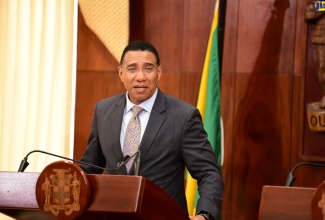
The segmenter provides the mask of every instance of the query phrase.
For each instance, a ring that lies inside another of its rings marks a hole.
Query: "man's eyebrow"
[[[146,63],[142,66],[149,67],[150,66],[151,67],[156,66],[154,64],[150,63]],[[133,63],[126,66],[127,67],[135,67],[139,66],[135,63]]]
[[[132,64],[130,64],[125,67],[136,67],[138,65],[134,63]]]
[[[143,67],[153,67],[156,66],[152,63],[144,63]]]

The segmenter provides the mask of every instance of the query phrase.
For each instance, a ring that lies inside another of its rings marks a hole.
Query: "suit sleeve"
[[[223,180],[220,168],[217,162],[217,160],[208,138],[207,134],[203,127],[201,116],[198,110],[194,109],[189,115],[186,121],[182,140],[182,154],[187,168],[193,178],[197,179],[198,189],[200,196],[196,207],[197,211],[204,211],[209,212],[216,220],[221,210],[223,187]]]
[[[95,109],[92,121],[91,130],[88,140],[88,144],[87,147],[82,156],[81,161],[94,165],[101,167],[105,167],[106,161],[104,157],[102,152],[98,134],[97,120],[97,116],[96,112],[98,104],[97,104],[95,108]],[[84,170],[84,172],[91,174],[98,174],[103,173],[103,170],[97,168],[82,164],[78,165]]]

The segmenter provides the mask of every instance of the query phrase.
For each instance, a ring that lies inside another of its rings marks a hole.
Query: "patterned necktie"
[[[125,135],[123,150],[123,154],[124,156],[128,155],[130,156],[134,154],[136,152],[139,145],[140,144],[141,126],[139,118],[139,114],[144,110],[139,106],[133,106],[132,111],[133,115],[128,124],[127,127]],[[133,162],[135,158],[133,158],[127,163],[126,164],[128,174],[133,164]]]

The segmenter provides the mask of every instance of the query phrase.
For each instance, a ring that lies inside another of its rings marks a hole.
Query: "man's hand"
[[[198,216],[190,216],[188,217],[192,220],[205,220],[205,217],[201,215],[196,215]]]

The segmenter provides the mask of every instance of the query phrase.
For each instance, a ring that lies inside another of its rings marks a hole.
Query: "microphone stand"
[[[79,163],[93,167],[106,171],[114,171],[120,168],[128,162],[128,161],[139,153],[139,150],[134,153],[134,154],[130,156],[126,156],[124,157],[122,162],[120,161],[114,169],[108,169],[91,164],[81,161],[69,158],[54,154],[39,150],[34,150],[30,152],[29,152],[23,160],[22,160],[18,170],[18,172],[22,172],[26,169],[29,164],[27,161],[28,157],[31,153],[37,152],[46,154],[57,157],[67,160]]]
[[[135,176],[139,176],[140,164],[140,150],[137,151],[138,155],[134,164],[134,174]]]
[[[316,166],[325,167],[325,164],[316,163],[310,162],[301,162],[294,166],[294,167],[289,174],[287,179],[285,187],[286,186],[292,186],[292,185],[296,179],[296,177],[294,175],[294,171],[300,166],[305,165]]]

